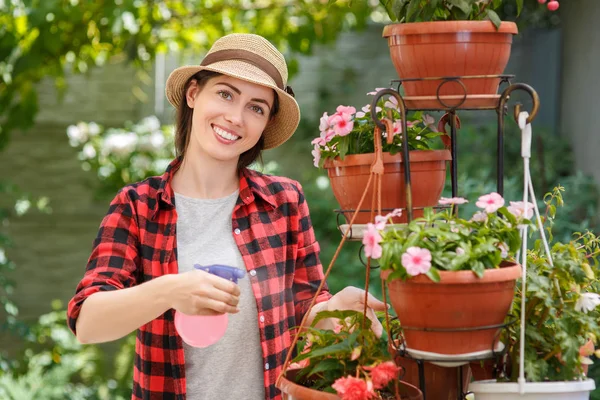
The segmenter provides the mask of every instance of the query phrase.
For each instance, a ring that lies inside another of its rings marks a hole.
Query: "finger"
[[[374,297],[370,292],[368,295],[367,302],[367,306],[371,308],[376,311],[385,311],[388,307],[388,305]]]
[[[372,323],[371,328],[372,330],[378,338],[382,336],[383,332],[383,327],[381,323],[376,316],[373,310],[369,309],[367,312],[367,316],[371,321]]]
[[[239,312],[239,308],[230,305],[226,303],[208,298],[210,299],[204,299],[201,303],[203,308],[216,312],[217,314],[230,313],[234,314]]]
[[[217,288],[223,291],[231,294],[235,296],[240,296],[240,289],[238,285],[230,281],[212,274],[206,272],[201,270],[195,270],[194,273],[200,274],[201,278],[204,282],[208,282]]]

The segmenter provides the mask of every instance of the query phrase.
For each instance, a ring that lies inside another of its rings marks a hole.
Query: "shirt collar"
[[[238,204],[242,203],[248,205],[255,201],[255,196],[259,197],[274,208],[278,207],[274,197],[268,188],[262,174],[244,167],[240,174]],[[181,165],[182,161],[182,157],[178,157],[170,163],[165,172],[160,178],[159,188],[157,192],[157,203],[161,202],[171,207],[174,207],[174,193],[171,184],[174,175]],[[155,208],[152,215],[152,219],[158,210]]]

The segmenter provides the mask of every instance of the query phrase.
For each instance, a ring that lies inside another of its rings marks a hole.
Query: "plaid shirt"
[[[245,168],[240,175],[239,196],[232,215],[232,232],[249,274],[258,309],[258,314],[264,316],[264,322],[258,321],[264,365],[264,380],[266,399],[281,399],[280,391],[274,385],[282,369],[292,338],[292,328],[300,323],[318,286],[324,277],[319,257],[319,246],[315,239],[307,205],[300,184],[290,179],[265,175]],[[178,274],[175,227],[177,218],[171,181],[182,160],[176,158],[161,177],[152,177],[142,182],[126,186],[117,194],[101,224],[84,276],[68,306],[68,322],[71,330],[75,333],[77,317],[86,298],[96,292],[126,288],[166,274]],[[170,309],[159,317],[140,327],[137,333],[132,399],[185,399],[185,366],[182,340],[176,332],[174,324],[174,310]],[[331,297],[326,286],[316,301],[325,301]]]

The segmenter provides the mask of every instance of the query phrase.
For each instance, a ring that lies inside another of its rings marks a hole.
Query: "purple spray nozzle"
[[[231,266],[217,264],[205,266],[202,266],[198,264],[194,264],[194,268],[202,270],[220,277],[224,279],[229,280],[237,284],[237,280],[243,278],[245,275],[245,271]]]

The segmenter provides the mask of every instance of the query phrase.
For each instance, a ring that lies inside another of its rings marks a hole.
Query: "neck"
[[[193,157],[185,156],[180,167],[175,173],[172,183],[173,191],[189,197],[211,199],[221,198],[229,195],[239,188],[239,177],[237,167],[237,163],[224,163],[217,160],[208,160],[202,157]]]

